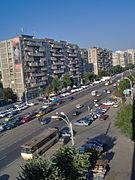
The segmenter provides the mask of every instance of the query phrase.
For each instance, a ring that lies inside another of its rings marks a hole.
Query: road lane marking
[[[0,161],[6,158],[8,156],[3,156],[4,157],[0,158]]]

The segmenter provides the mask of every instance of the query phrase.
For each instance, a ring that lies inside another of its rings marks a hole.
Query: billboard
[[[20,47],[19,38],[14,38],[12,41],[13,52],[14,60],[14,64],[21,64],[21,58],[20,54],[21,50]]]

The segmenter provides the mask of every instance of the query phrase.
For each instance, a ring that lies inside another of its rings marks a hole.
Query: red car
[[[32,117],[29,115],[28,115],[24,117],[21,121],[22,124],[26,123],[32,120]]]
[[[102,115],[101,115],[99,119],[100,120],[105,120],[110,116],[106,114]]]

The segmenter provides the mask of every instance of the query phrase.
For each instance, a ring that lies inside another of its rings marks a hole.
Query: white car
[[[77,103],[76,108],[79,109],[83,107],[83,105],[79,104],[78,105]]]
[[[93,104],[96,106],[94,107],[99,107],[99,104],[97,103]]]
[[[94,102],[98,102],[98,99],[94,99]]]
[[[27,103],[27,106],[34,106],[36,104],[34,103],[30,102],[32,103]]]
[[[112,106],[115,108],[119,107],[119,103],[118,105],[117,103]]]
[[[113,102],[109,101],[107,102],[101,103],[104,105],[114,105],[114,102],[112,101]]]
[[[109,94],[112,92],[109,90],[108,89],[106,93]]]

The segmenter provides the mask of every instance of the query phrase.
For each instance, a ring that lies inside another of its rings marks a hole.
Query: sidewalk
[[[133,142],[129,139],[123,135],[121,134],[120,130],[119,130],[114,126],[115,116],[114,119],[112,123],[111,131],[110,133],[114,135],[116,138],[117,139],[114,146],[110,151],[114,152],[115,153],[112,160],[111,160],[109,164],[110,168],[110,169],[105,178],[105,180],[131,180],[132,170],[132,163],[134,151],[134,142]]]

